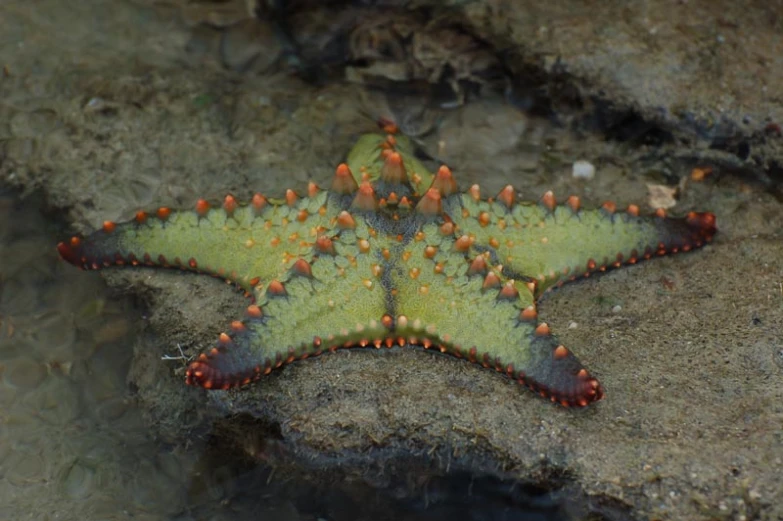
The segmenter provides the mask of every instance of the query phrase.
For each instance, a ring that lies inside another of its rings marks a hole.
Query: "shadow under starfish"
[[[450,170],[444,165],[433,175],[415,158],[407,138],[391,134],[362,136],[336,172],[330,189],[324,190],[311,183],[304,198],[289,189],[281,201],[256,194],[248,204],[240,204],[230,195],[215,209],[201,199],[193,210],[174,211],[164,207],[151,214],[139,211],[133,221],[117,224],[110,222],[88,237],[75,237],[57,246],[63,259],[86,270],[128,265],[175,268],[209,274],[233,282],[254,299],[244,320],[231,323],[231,332],[220,334],[217,346],[190,363],[185,382],[208,389],[224,389],[249,384],[285,364],[341,348],[416,344],[493,368],[562,406],[585,406],[604,397],[601,385],[537,318],[536,301],[547,289],[584,276],[663,255],[689,251],[710,241],[717,230],[714,214],[690,212],[685,218],[668,218],[663,210],[642,217],[634,204],[621,213],[608,201],[600,209],[584,210],[574,195],[558,206],[551,191],[533,203],[517,202],[515,190],[508,185],[494,198],[482,199],[477,185],[460,192]]]

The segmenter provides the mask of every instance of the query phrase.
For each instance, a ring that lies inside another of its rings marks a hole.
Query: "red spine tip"
[[[81,265],[81,259],[79,254],[77,250],[72,247],[73,241],[71,241],[69,245],[64,242],[60,242],[57,246],[58,252],[63,259],[68,262],[74,265],[79,266]]]
[[[690,212],[686,217],[686,221],[689,226],[707,232],[709,236],[716,231],[716,218],[714,214],[710,212],[699,213],[695,212]]]
[[[199,199],[196,204],[196,211],[199,216],[204,217],[208,212],[210,208],[210,207],[209,203],[205,200],[203,199]]]

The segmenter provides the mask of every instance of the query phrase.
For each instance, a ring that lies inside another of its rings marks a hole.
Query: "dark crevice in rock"
[[[511,479],[500,470],[491,468],[477,456],[450,457],[445,449],[433,451],[426,447],[416,449],[386,446],[359,453],[331,453],[298,447],[295,441],[283,439],[279,425],[245,415],[236,415],[216,422],[191,482],[191,503],[202,509],[220,509],[219,505],[199,504],[206,491],[218,487],[226,491],[222,503],[230,503],[235,512],[254,512],[263,504],[267,509],[277,501],[292,506],[296,511],[319,519],[430,520],[472,519],[479,520],[512,520],[533,519],[544,521],[587,519],[598,521],[629,521],[634,519],[628,506],[611,497],[587,495],[569,474],[555,467],[545,467],[527,480]]]
[[[644,145],[659,146],[674,143],[675,139],[673,132],[657,123],[646,118],[639,112],[630,108],[620,107],[605,99],[594,99],[592,104],[594,111],[583,120],[583,125],[589,130],[602,133],[607,139],[622,142],[626,142],[637,146]]]
[[[639,107],[593,85],[591,81],[569,71],[568,64],[556,59],[554,64],[546,65],[544,58],[516,47],[502,35],[482,34],[469,24],[460,9],[400,1],[370,2],[335,1],[326,3],[302,1],[298,2],[273,2],[257,13],[258,18],[275,23],[295,46],[289,46],[298,56],[298,66],[292,67],[303,79],[319,84],[329,81],[344,81],[346,66],[358,70],[369,70],[376,64],[406,61],[398,56],[402,50],[410,51],[412,37],[378,21],[380,14],[398,17],[423,29],[431,20],[440,20],[435,26],[473,40],[476,48],[486,50],[496,57],[494,65],[465,77],[465,71],[456,71],[451,64],[445,63],[436,75],[430,75],[426,81],[411,78],[397,81],[370,73],[369,87],[386,91],[393,95],[420,95],[428,97],[432,104],[444,107],[452,103],[464,103],[490,90],[504,94],[511,105],[531,115],[547,118],[577,130],[601,134],[607,139],[636,146],[673,147],[683,150],[692,148],[696,141],[706,142],[708,149],[726,152],[737,158],[730,173],[763,182],[770,191],[780,191],[780,176],[773,174],[764,145],[779,134],[779,127],[770,124],[767,131],[754,135],[744,130],[745,122],[722,119],[707,120],[687,110],[674,114],[664,108]],[[320,47],[313,47],[313,41],[297,33],[296,21],[305,13],[319,9],[334,15],[334,34],[326,41],[318,40]],[[350,42],[354,30],[363,25],[373,26],[368,19],[383,27],[377,31],[378,40],[372,58],[352,55]]]
[[[686,115],[678,117],[658,111],[647,110],[614,100],[601,91],[589,95],[593,89],[588,82],[568,74],[563,67],[554,66],[548,71],[526,62],[523,67],[506,57],[505,68],[515,71],[505,97],[519,109],[533,115],[542,116],[570,125],[573,129],[601,134],[607,139],[639,146],[660,148],[665,154],[677,149],[679,155],[688,154],[695,155],[694,146],[696,141],[708,142],[708,150],[722,153],[715,164],[707,153],[702,156],[701,166],[729,166],[726,172],[759,182],[773,193],[780,192],[783,178],[779,173],[780,168],[776,161],[768,159],[769,153],[765,148],[778,136],[776,127],[771,131],[753,134],[742,131],[735,122],[727,121],[708,123]]]
[[[783,203],[783,164],[775,160],[770,161],[768,174],[773,183],[773,185],[770,191],[773,196],[780,202]]]

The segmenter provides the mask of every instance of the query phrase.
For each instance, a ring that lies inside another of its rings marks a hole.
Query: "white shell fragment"
[[[579,179],[585,179],[589,180],[594,178],[596,169],[594,165],[590,162],[586,160],[578,160],[573,163],[572,168],[572,177]]]

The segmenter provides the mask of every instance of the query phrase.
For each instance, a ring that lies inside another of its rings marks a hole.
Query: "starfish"
[[[492,368],[562,406],[585,406],[604,397],[602,386],[538,318],[536,302],[549,289],[589,275],[671,253],[686,252],[710,242],[717,228],[714,214],[691,212],[683,218],[669,218],[662,209],[643,217],[635,204],[620,212],[610,201],[597,209],[583,209],[574,195],[558,206],[551,191],[535,202],[518,202],[515,190],[507,185],[496,197],[483,199],[477,184],[462,192],[446,165],[431,173],[414,157],[412,145],[405,136],[388,133],[363,135],[336,172],[328,190],[311,183],[304,197],[289,189],[280,200],[257,194],[245,205],[229,195],[216,207],[200,199],[192,210],[175,211],[163,206],[153,213],[139,212],[129,223],[108,222],[88,237],[75,236],[57,246],[62,258],[79,267],[92,270],[112,266],[166,267],[209,274],[233,282],[253,300],[244,319],[232,322],[230,332],[220,334],[216,346],[189,364],[185,382],[208,389],[226,389],[249,384],[283,365],[342,348],[414,345],[445,353]]]

